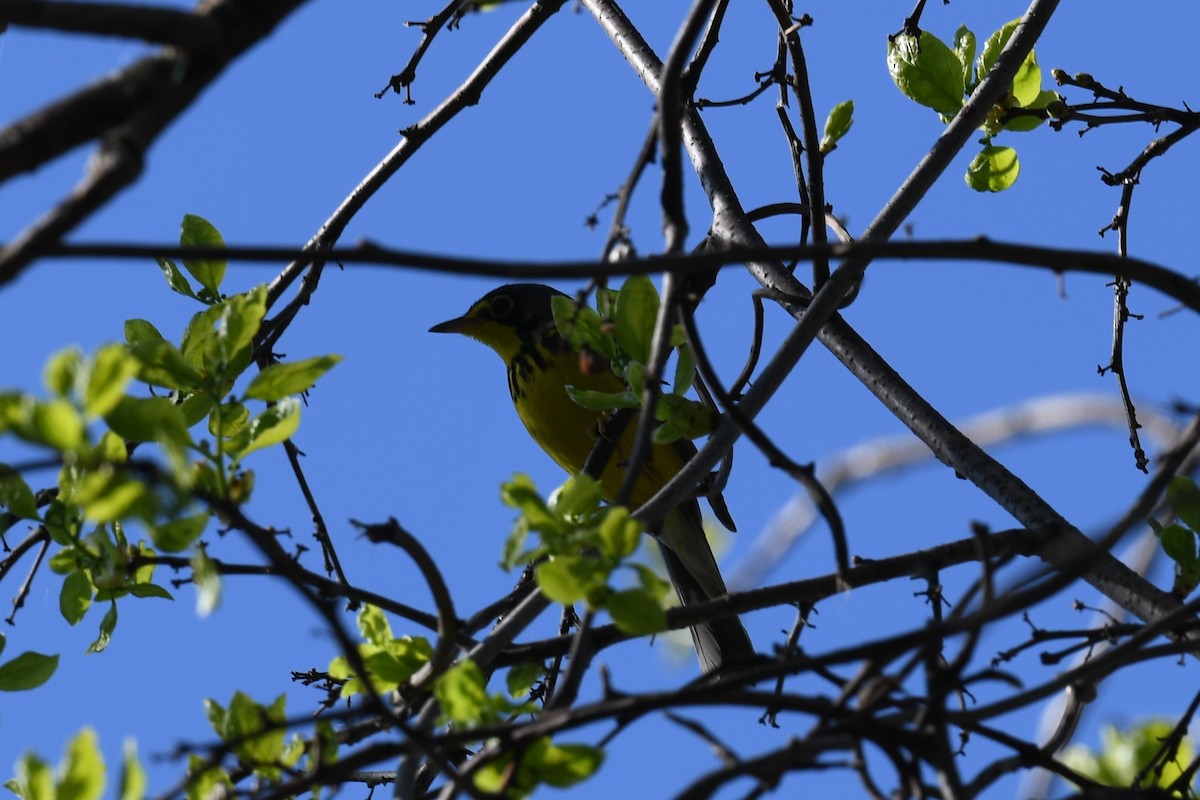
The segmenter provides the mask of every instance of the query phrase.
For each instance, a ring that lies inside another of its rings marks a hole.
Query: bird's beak
[[[430,328],[428,332],[439,333],[455,333],[469,335],[479,326],[479,319],[464,316],[446,321],[435,325]]]

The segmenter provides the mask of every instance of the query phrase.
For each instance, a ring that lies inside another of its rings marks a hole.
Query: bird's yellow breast
[[[523,365],[521,357],[509,360],[509,386],[518,415],[531,436],[554,461],[570,474],[578,474],[595,444],[603,414],[576,404],[566,392],[567,384],[581,389],[605,392],[622,392],[625,385],[604,366],[594,374],[585,374],[579,367],[578,354],[568,349],[552,352],[541,348],[538,354],[544,363]],[[683,466],[683,459],[673,445],[654,445],[650,460],[636,486],[630,502],[635,506],[644,503]],[[637,423],[636,417],[626,428],[606,466],[601,481],[604,497],[610,500],[617,495],[634,439]]]

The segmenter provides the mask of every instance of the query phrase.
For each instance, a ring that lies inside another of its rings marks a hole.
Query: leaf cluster
[[[567,606],[584,601],[591,610],[606,610],[624,632],[636,635],[666,630],[664,604],[670,586],[648,566],[630,560],[642,541],[643,526],[623,506],[601,506],[601,489],[598,481],[584,474],[570,478],[546,500],[539,494],[529,476],[518,475],[502,487],[502,501],[521,512],[506,543],[503,564],[508,570],[523,563],[536,562],[535,579],[545,596]],[[614,579],[621,569],[632,571],[636,584],[625,588],[614,587]],[[537,542],[530,547],[529,534],[537,533]]]
[[[948,123],[991,70],[1019,23],[1020,19],[1009,22],[989,36],[977,54],[977,36],[963,24],[956,32],[952,47],[928,31],[904,32],[889,38],[887,49],[887,69],[899,90],[912,100],[937,112],[944,123]],[[1042,89],[1042,72],[1032,48],[1019,68],[1008,91],[994,104],[982,126],[981,149],[972,160],[965,176],[966,183],[977,191],[997,192],[1010,188],[1019,176],[1020,165],[1015,149],[993,144],[993,138],[1003,131],[1024,132],[1033,130],[1045,121],[1047,105],[1062,99],[1052,91]]]
[[[555,322],[560,334],[591,369],[603,368],[598,362],[605,362],[626,387],[620,392],[605,392],[569,386],[568,393],[574,402],[586,408],[599,411],[641,408],[645,389],[646,366],[650,360],[654,329],[661,307],[661,299],[651,279],[643,274],[628,277],[617,291],[602,287],[596,291],[597,309],[581,305],[566,296],[551,299]],[[655,412],[660,424],[653,433],[654,443],[665,444],[684,438],[696,438],[711,432],[716,418],[714,412],[704,404],[686,397],[696,378],[695,358],[687,347],[681,325],[674,325],[670,342],[677,355],[671,389],[660,396]]]
[[[9,526],[23,519],[37,524],[39,532],[55,547],[48,567],[63,578],[59,593],[60,613],[71,626],[79,623],[95,603],[108,604],[90,653],[105,649],[117,624],[117,600],[126,597],[173,599],[168,590],[154,582],[155,557],[190,550],[200,613],[211,611],[220,595],[216,568],[198,542],[211,523],[251,499],[255,474],[243,465],[250,453],[282,443],[298,429],[301,395],[340,360],[334,355],[266,365],[247,381],[241,379],[256,361],[255,346],[266,312],[266,290],[262,285],[227,297],[220,292],[227,265],[223,259],[185,259],[183,271],[167,259],[159,259],[170,289],[201,304],[177,341],[169,341],[149,320],[131,319],[124,324],[125,342],[104,345],[89,355],[72,346],[51,356],[44,370],[45,396],[13,391],[0,393],[0,437],[9,437],[58,463],[57,490],[40,504],[20,468],[0,462],[0,503]],[[0,690],[32,689],[50,677],[58,658],[27,652],[0,667]],[[222,246],[221,234],[203,218],[187,215],[182,222],[181,245]],[[146,532],[148,540],[128,536],[130,525]],[[134,391],[138,383],[149,388],[147,394]]]

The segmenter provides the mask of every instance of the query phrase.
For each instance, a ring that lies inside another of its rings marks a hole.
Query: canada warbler
[[[567,472],[578,475],[592,449],[603,414],[577,404],[567,395],[566,386],[604,392],[621,392],[626,386],[608,367],[581,370],[580,358],[560,336],[553,320],[551,298],[563,293],[541,284],[512,284],[494,290],[472,305],[464,316],[433,326],[431,332],[464,334],[492,348],[506,363],[509,390],[518,415],[532,438]],[[696,603],[722,596],[728,593],[705,536],[698,502],[691,498],[669,513],[656,533],[671,580],[682,604]],[[737,617],[726,617],[694,626],[691,632],[702,668],[706,673],[732,662],[748,660],[755,652],[747,634]],[[655,444],[629,500],[634,508],[644,503],[684,466],[696,448],[686,439],[672,444]],[[617,494],[634,440],[636,421],[627,426],[600,478],[604,497],[611,501]],[[713,508],[732,531],[732,523],[718,494]]]

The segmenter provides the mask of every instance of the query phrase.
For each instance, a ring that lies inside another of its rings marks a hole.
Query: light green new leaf
[[[586,599],[593,590],[602,585],[608,574],[596,559],[579,556],[560,556],[538,564],[535,570],[535,578],[544,595],[555,602],[565,605],[573,604]]]
[[[834,107],[829,113],[825,122],[824,133],[819,146],[822,153],[827,153],[836,148],[837,142],[847,134],[853,123],[853,117],[854,105],[853,100],[846,100]]]
[[[976,35],[964,25],[961,25],[955,33],[954,42],[954,51],[962,66],[965,90],[972,90],[975,82],[974,67],[974,62],[977,46]]]
[[[466,659],[452,666],[435,681],[434,693],[446,718],[458,725],[470,726],[484,721],[484,716],[488,706],[484,677],[478,666],[472,660]]]
[[[1167,494],[1168,501],[1174,514],[1194,531],[1200,532],[1200,489],[1192,479],[1184,476],[1175,476],[1168,485]]]
[[[23,800],[55,800],[54,774],[51,766],[32,753],[27,753],[18,760],[15,765],[16,777],[3,785]]]
[[[64,580],[60,593],[59,602],[60,612],[65,620],[74,627],[85,615],[92,603],[93,589],[91,581],[87,574],[81,569],[77,569],[68,574]]]
[[[84,420],[78,411],[69,401],[60,398],[47,401],[35,401],[25,409],[28,415],[20,433],[26,438],[34,442],[46,445],[61,452],[75,452],[83,448],[86,443]]]
[[[207,290],[212,300],[220,299],[219,289],[227,268],[226,259],[210,259],[182,258],[185,269]],[[181,226],[180,242],[181,246],[225,247],[225,243],[219,231],[208,221],[198,216],[189,214],[184,216]],[[168,274],[168,282],[172,284],[172,288],[178,290]]]
[[[642,523],[631,516],[627,507],[615,506],[608,509],[599,528],[599,536],[604,555],[614,560],[624,559],[636,551],[641,541]]]
[[[199,514],[178,518],[150,528],[151,538],[158,549],[167,553],[181,552],[191,546],[203,533],[212,514],[207,511]]]
[[[567,788],[587,779],[599,769],[604,759],[604,751],[598,748],[579,744],[554,745],[548,737],[542,737],[527,750],[520,761],[518,783],[524,786],[531,786],[542,783],[558,788]]]
[[[557,516],[564,519],[584,516],[593,512],[598,508],[602,498],[602,490],[599,482],[588,475],[582,474],[569,479],[553,493],[548,503],[549,510]]]
[[[70,397],[75,388],[78,377],[82,369],[85,360],[82,352],[78,347],[72,346],[60,350],[51,356],[47,362],[43,372],[43,380],[47,389],[57,397],[64,398]]]
[[[108,609],[105,614],[100,625],[97,639],[87,648],[86,653],[91,654],[103,652],[109,644],[118,619],[117,607],[115,602],[110,602]]]
[[[380,647],[386,646],[394,637],[385,614],[379,607],[369,604],[364,604],[357,617],[357,623],[360,633],[366,641]]]
[[[168,283],[169,287],[175,292],[194,299],[199,299],[190,284],[175,263],[171,259],[159,257],[156,261]]]
[[[589,410],[604,411],[620,408],[636,408],[640,406],[640,399],[628,388],[618,393],[579,389],[573,386],[567,385],[566,390],[568,395],[573,402]]]
[[[188,426],[180,407],[165,397],[146,397],[138,398],[125,396],[121,398],[104,418],[113,432],[128,440],[138,442],[155,442],[181,449],[187,447],[191,442]]]
[[[340,361],[341,357],[337,355],[329,355],[301,360],[297,362],[276,364],[266,367],[252,380],[246,391],[246,397],[268,401],[274,401],[309,390],[321,376]]]
[[[98,738],[94,730],[85,727],[69,744],[63,763],[60,768],[62,774],[57,787],[56,800],[98,800],[103,796],[106,780],[106,771],[105,764],[98,745]]]
[[[1015,149],[1008,147],[1000,147],[988,144],[971,161],[965,176],[966,183],[976,191],[1000,192],[1009,188],[1016,182],[1020,169],[1019,161]]]
[[[927,31],[922,31],[919,39],[911,34],[898,34],[887,43],[887,64],[889,73],[900,91],[911,99],[942,114],[953,115],[962,107],[965,88],[962,65],[953,51],[939,39]]]
[[[506,687],[510,696],[517,699],[522,699],[528,696],[535,685],[542,679],[546,672],[546,666],[540,662],[525,662],[511,667],[506,676]]]
[[[40,519],[36,503],[36,497],[20,473],[0,461],[0,505],[18,518],[34,520]]]
[[[137,755],[136,742],[129,738],[124,744],[123,761],[123,766],[118,789],[118,800],[141,800],[145,797],[148,782],[146,772]]]
[[[130,381],[139,371],[139,362],[123,345],[113,344],[103,348],[93,357],[88,365],[86,384],[83,399],[85,412],[94,417],[101,417],[108,413],[121,399]]]
[[[217,346],[222,362],[234,366],[237,372],[249,363],[249,348],[260,327],[266,311],[266,287],[261,285],[248,292],[236,295],[226,300],[217,321]]]
[[[196,607],[197,615],[202,618],[206,617],[214,611],[219,603],[221,595],[221,582],[219,573],[215,564],[202,548],[197,548],[190,561],[193,572],[193,581],[197,591],[197,603]]]
[[[1031,49],[1014,77],[1011,92],[1021,106],[1028,106],[1036,100],[1041,91],[1042,75],[1036,60],[1036,53]],[[977,72],[981,81],[994,66],[996,61],[1019,24],[1020,19],[1013,19],[988,37],[978,58]]]
[[[660,302],[658,292],[651,279],[646,274],[628,277],[618,292],[615,320],[615,333],[617,342],[623,352],[632,359],[644,363],[649,361],[655,323],[658,314]]]
[[[694,439],[711,433],[719,417],[715,411],[701,402],[673,394],[668,394],[660,397],[655,417],[665,424],[655,431],[654,442],[664,444],[669,443],[678,438]],[[665,430],[669,430],[670,438]]]
[[[555,323],[560,334],[574,350],[580,350],[585,346],[612,359],[615,355],[612,336],[605,332],[602,320],[598,312],[587,306],[578,306],[572,298],[563,296],[555,296],[550,299]]]
[[[0,665],[0,691],[23,691],[37,688],[46,682],[56,670],[59,659],[59,655],[45,655],[27,650],[11,660]]]
[[[180,350],[186,361],[196,369],[207,370],[209,365],[216,360],[216,355],[214,342],[216,334],[215,327],[218,320],[227,308],[223,302],[209,307],[193,315],[186,326],[181,341]]]
[[[232,438],[241,434],[250,422],[250,410],[242,403],[234,401],[215,406],[209,418],[208,427],[209,432],[220,438]]]
[[[249,425],[246,433],[247,443],[238,450],[237,459],[241,460],[254,451],[281,443],[292,436],[299,427],[301,403],[295,398],[288,397],[282,400],[259,414]]]
[[[172,389],[189,390],[198,386],[201,379],[198,371],[173,344],[166,341],[152,324],[144,320],[135,319],[126,321],[124,331],[130,354],[136,359],[140,366],[138,373],[139,380]]]
[[[640,588],[632,588],[613,593],[608,597],[605,606],[618,628],[627,633],[634,635],[643,635],[661,632],[667,629],[666,613],[652,593]]]

